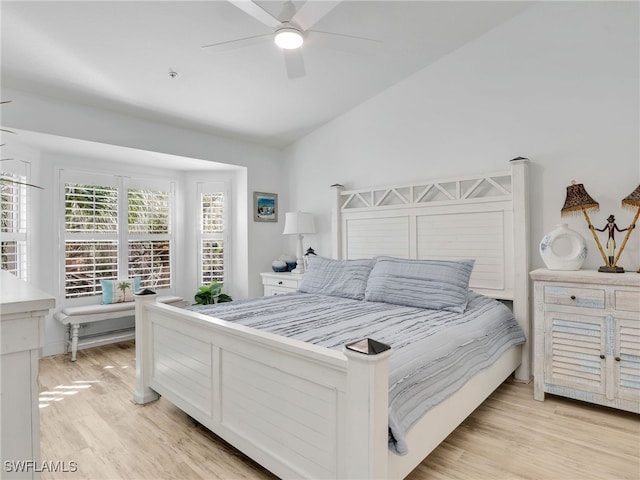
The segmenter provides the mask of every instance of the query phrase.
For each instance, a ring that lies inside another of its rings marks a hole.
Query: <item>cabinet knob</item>
[[[605,355],[604,354],[600,354],[600,359],[605,359]]]
[[[571,295],[570,298],[571,300],[575,300],[576,298],[576,296],[575,295]]]
[[[621,360],[621,358],[616,356],[615,359],[616,362],[620,362]]]
[[[281,281],[279,281],[278,284],[281,285],[284,283]]]

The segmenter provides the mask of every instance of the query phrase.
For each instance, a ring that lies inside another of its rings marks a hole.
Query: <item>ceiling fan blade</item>
[[[274,35],[271,33],[266,33],[268,34],[263,34],[244,38],[219,42],[202,46],[201,48],[208,48],[222,50],[222,49],[227,50],[233,49],[242,48],[253,45],[262,41],[267,37],[271,37]]]
[[[302,52],[299,48],[295,50],[283,50],[287,75],[289,79],[293,79],[298,78],[305,76],[306,72]]]
[[[262,23],[272,28],[278,28],[282,23],[276,18],[257,4],[250,0],[228,0],[235,6]]]
[[[340,2],[340,0],[325,0],[321,1],[313,0],[307,0],[293,17],[291,21],[305,30],[310,28],[337,6]]]
[[[374,53],[382,46],[382,42],[378,40],[369,38],[337,33],[312,30],[305,31],[305,38],[310,45],[327,48],[340,51],[362,55],[369,55]]]

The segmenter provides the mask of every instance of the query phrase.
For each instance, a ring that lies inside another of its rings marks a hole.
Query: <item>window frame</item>
[[[28,161],[13,159],[6,159],[2,164],[1,172],[6,173],[5,177],[14,177],[11,179],[17,182],[13,187],[18,189],[18,194],[11,197],[17,197],[17,201],[12,203],[12,209],[17,217],[17,225],[10,231],[3,231],[0,227],[0,242],[15,242],[16,248],[16,269],[6,269],[21,280],[29,281],[31,276],[31,206],[32,200],[30,191],[33,187],[29,185],[31,181],[31,165]],[[0,269],[5,265],[0,258]]]
[[[158,182],[149,183],[148,181],[142,182],[138,179],[129,179],[126,189],[127,201],[125,201],[127,222],[127,250],[127,258],[123,259],[122,265],[126,265],[126,276],[121,278],[134,277],[138,275],[130,273],[129,259],[131,252],[131,243],[136,243],[149,242],[153,243],[158,242],[169,242],[169,286],[162,286],[158,287],[156,283],[148,283],[143,280],[141,284],[141,288],[150,288],[154,290],[161,289],[166,289],[173,290],[173,283],[176,279],[174,273],[176,241],[174,233],[175,229],[174,227],[175,223],[171,213],[175,211],[175,183],[169,182],[168,189],[164,189]],[[146,232],[134,232],[130,231],[130,226],[128,222],[129,216],[129,194],[131,190],[161,191],[167,193],[168,210],[167,215],[167,232],[160,233]]]
[[[196,182],[196,188],[197,222],[195,248],[196,248],[197,268],[197,280],[199,285],[210,283],[204,278],[204,260],[203,241],[208,240],[221,240],[223,245],[223,254],[222,259],[223,271],[223,275],[221,283],[226,284],[230,281],[229,274],[229,261],[232,247],[229,238],[229,234],[230,188],[227,182],[221,181],[210,181],[206,182]],[[221,233],[208,233],[203,231],[204,223],[203,214],[202,195],[215,193],[222,193],[223,197],[223,227]]]
[[[129,251],[131,242],[165,240],[169,242],[169,276],[170,286],[157,288],[160,293],[169,293],[175,290],[176,236],[175,227],[176,203],[176,182],[169,178],[161,178],[117,175],[101,172],[90,172],[69,168],[60,168],[58,177],[59,181],[59,203],[60,207],[59,224],[59,239],[60,237],[58,272],[59,284],[58,291],[61,299],[66,303],[85,303],[90,301],[95,303],[95,298],[101,296],[101,290],[99,282],[94,283],[94,294],[67,296],[66,291],[67,282],[66,257],[66,248],[69,238],[88,241],[117,241],[117,274],[116,279],[124,279],[129,278]],[[117,210],[117,232],[106,234],[71,234],[66,231],[66,187],[69,182],[84,185],[107,186],[115,187],[118,193]],[[129,195],[129,189],[138,189],[158,191],[164,191],[168,193],[168,233],[159,238],[151,234],[130,233],[128,221]]]

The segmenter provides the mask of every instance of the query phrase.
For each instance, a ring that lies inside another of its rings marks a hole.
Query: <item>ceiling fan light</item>
[[[282,49],[296,49],[303,45],[303,37],[301,32],[294,28],[288,28],[282,28],[277,31],[276,32],[274,39],[275,44]]]

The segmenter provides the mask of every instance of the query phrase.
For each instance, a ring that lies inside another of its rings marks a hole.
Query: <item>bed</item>
[[[307,342],[243,324],[155,302],[154,295],[136,295],[136,386],[133,401],[143,404],[163,396],[224,439],[281,478],[404,478],[512,373],[519,381],[530,381],[531,356],[529,343],[514,345],[498,353],[496,362],[479,370],[414,422],[402,436],[401,455],[389,448],[390,404],[390,363],[395,352],[373,338],[362,338],[341,349]],[[388,187],[348,190],[339,185],[333,186],[332,245],[335,260],[383,258],[452,262],[474,259],[469,282],[471,304],[481,295],[510,303],[515,318],[525,336],[529,336],[527,159],[514,159],[507,171]],[[339,304],[345,313],[350,306]],[[266,300],[279,303],[288,299]]]

